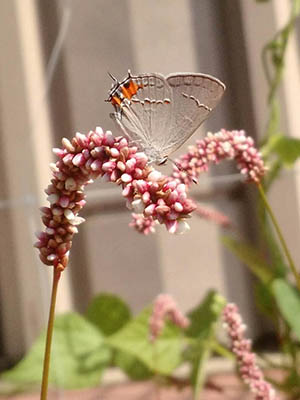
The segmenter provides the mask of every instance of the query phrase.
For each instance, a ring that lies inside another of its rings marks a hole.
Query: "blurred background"
[[[210,73],[225,82],[227,89],[222,101],[213,114],[191,139],[190,144],[209,131],[215,132],[221,129],[243,129],[258,142],[266,126],[267,89],[260,56],[263,46],[288,19],[290,7],[289,0],[276,0],[265,2],[229,0],[110,0],[1,0],[0,5],[0,161],[1,165],[0,208],[0,361],[2,366],[10,365],[26,352],[46,322],[50,295],[51,273],[39,260],[37,251],[33,248],[34,232],[41,229],[39,207],[46,204],[46,196],[43,191],[50,180],[49,162],[55,161],[51,149],[60,146],[62,137],[72,138],[77,131],[86,133],[98,126],[115,132],[109,116],[112,106],[104,101],[112,83],[108,71],[120,79],[126,76],[128,68],[134,73],[153,72],[167,73],[184,71]],[[258,339],[269,330],[255,310],[251,276],[239,261],[226,250],[220,241],[224,231],[218,226],[195,215],[191,221],[191,231],[183,236],[172,236],[159,226],[156,234],[144,238],[127,226],[131,218],[119,188],[99,181],[87,188],[87,205],[82,215],[88,219],[74,240],[69,268],[65,271],[59,287],[57,311],[77,310],[84,311],[91,298],[100,291],[111,292],[122,297],[138,312],[160,292],[172,294],[184,312],[198,303],[209,288],[216,288],[230,301],[236,302],[249,326],[250,334]],[[245,239],[255,242],[258,228],[255,217],[256,188],[243,185],[234,165],[224,163],[201,177],[191,193],[201,204],[216,208],[228,216]],[[272,188],[271,201],[288,241],[296,263],[300,264],[299,242],[299,173],[284,173]],[[284,111],[282,126],[292,136],[299,136],[300,116],[299,39],[297,29],[289,44],[285,74],[280,97]],[[186,145],[177,154],[187,150]],[[172,169],[170,164],[164,171]]]

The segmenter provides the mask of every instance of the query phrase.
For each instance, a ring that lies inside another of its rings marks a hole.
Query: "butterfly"
[[[128,76],[119,82],[116,78],[109,74],[114,81],[107,100],[114,106],[115,112],[110,115],[125,136],[147,155],[149,163],[164,164],[171,153],[178,149],[195,131],[209,115],[219,102],[225,90],[225,85],[215,77],[200,73],[173,73],[167,76],[157,73],[145,73],[133,76],[128,70]]]

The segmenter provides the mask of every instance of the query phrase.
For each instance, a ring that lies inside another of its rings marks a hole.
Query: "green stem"
[[[54,267],[53,274],[53,280],[51,298],[47,331],[46,343],[44,356],[43,373],[40,400],[47,400],[48,386],[49,371],[50,361],[51,345],[53,332],[54,322],[55,309],[57,289],[59,280],[61,275],[61,271]]]
[[[289,264],[291,270],[295,278],[297,286],[300,292],[300,276],[298,273],[285,240],[282,233],[278,223],[267,199],[265,193],[261,184],[258,184],[258,188],[262,199],[271,219],[280,241]]]
[[[291,34],[294,28],[295,22],[300,12],[300,0],[293,0],[290,17],[286,25],[278,32],[275,35],[264,47],[261,54],[263,70],[269,87],[268,102],[270,109],[270,113],[267,125],[265,137],[263,138],[263,142],[266,142],[268,138],[272,136],[272,134],[278,130],[278,121],[273,120],[279,118],[279,112],[277,109],[277,103],[276,96],[283,76],[286,58],[286,53]]]

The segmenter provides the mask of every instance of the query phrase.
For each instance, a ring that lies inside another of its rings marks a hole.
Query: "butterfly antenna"
[[[176,168],[181,172],[183,171],[183,168],[174,160],[169,157],[167,157],[166,160],[169,159]]]
[[[171,159],[170,157],[169,159],[173,164],[180,172],[184,172],[184,170],[176,161]],[[196,178],[192,177],[192,179],[193,183],[198,184],[198,180]]]
[[[109,71],[107,72],[108,74],[111,78],[111,79],[115,81],[115,83],[118,83],[117,77],[116,79]]]

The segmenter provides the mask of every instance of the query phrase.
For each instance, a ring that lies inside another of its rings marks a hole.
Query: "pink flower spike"
[[[154,302],[152,313],[149,321],[149,325],[150,339],[153,342],[160,336],[164,327],[165,321],[167,317],[176,325],[184,329],[189,326],[189,320],[182,314],[174,300],[171,295],[165,294],[159,294]]]
[[[186,219],[196,207],[193,201],[187,198],[186,188],[190,178],[207,169],[209,156],[217,155],[216,162],[227,154],[234,155],[241,170],[245,170],[252,179],[256,179],[260,173],[262,166],[259,162],[259,155],[244,134],[240,134],[240,138],[234,142],[231,136],[225,131],[215,135],[209,135],[207,140],[199,141],[196,148],[181,160],[183,168],[174,172],[173,177],[167,177],[147,164],[147,156],[129,143],[125,137],[115,137],[109,132],[104,132],[100,127],[86,135],[79,133],[72,140],[62,139],[63,148],[54,151],[58,157],[58,161],[51,165],[52,176],[51,183],[45,191],[48,196],[49,207],[42,209],[42,220],[45,226],[44,235],[37,244],[42,262],[62,269],[66,267],[74,233],[77,233],[77,225],[84,221],[78,214],[85,204],[83,192],[86,186],[99,176],[103,179],[121,186],[122,194],[135,211],[142,214],[133,216],[132,226],[140,232],[147,234],[153,232],[156,223],[164,224],[171,233],[180,233],[188,229]],[[226,144],[228,140],[230,145]]]
[[[178,165],[179,169],[174,167],[173,173],[173,177],[179,179],[187,185],[191,185],[194,179],[198,177],[200,173],[207,171],[209,162],[217,164],[224,159],[234,159],[241,172],[246,175],[248,181],[259,183],[266,171],[261,155],[253,144],[253,139],[246,136],[245,131],[226,131],[224,129],[214,134],[210,133],[202,140],[197,141],[196,146],[191,146],[186,154],[182,155],[179,160],[176,161],[176,165]]]
[[[255,396],[255,400],[280,400],[271,384],[266,381],[262,371],[256,363],[256,357],[251,348],[251,342],[245,338],[244,334],[246,327],[243,323],[242,318],[236,305],[231,303],[232,304],[227,304],[223,311],[224,326],[232,343],[231,347],[237,358],[238,365],[238,369],[244,382],[248,385],[250,389]]]

